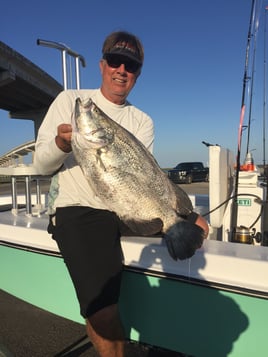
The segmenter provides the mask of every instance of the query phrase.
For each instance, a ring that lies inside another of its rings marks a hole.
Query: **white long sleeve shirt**
[[[117,105],[109,101],[104,97],[99,89],[94,89],[90,90],[68,90],[60,93],[51,105],[45,117],[39,130],[35,149],[34,164],[38,171],[44,175],[53,175],[49,196],[49,214],[54,213],[56,208],[74,205],[85,206],[101,209],[108,209],[93,191],[85,178],[72,153],[66,153],[59,149],[54,141],[57,134],[57,127],[63,123],[71,124],[71,119],[74,112],[75,100],[79,97],[83,100],[90,98],[101,109],[110,117],[133,134],[152,152],[154,137],[154,131],[152,119],[146,114],[128,102],[122,105]]]

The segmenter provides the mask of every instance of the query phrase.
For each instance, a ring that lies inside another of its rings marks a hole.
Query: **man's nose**
[[[121,72],[126,72],[125,66],[124,63],[121,63],[119,67],[118,66],[117,71],[123,73]]]

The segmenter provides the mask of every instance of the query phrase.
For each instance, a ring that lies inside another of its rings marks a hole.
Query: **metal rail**
[[[84,57],[71,49],[67,46],[61,43],[41,39],[37,39],[37,45],[39,45],[43,46],[57,49],[61,51],[62,59],[63,84],[64,90],[68,89],[67,67],[67,55],[74,58],[75,60],[75,64],[76,84],[76,88],[80,90],[80,65],[79,67],[80,61],[83,67],[86,67],[86,63]]]

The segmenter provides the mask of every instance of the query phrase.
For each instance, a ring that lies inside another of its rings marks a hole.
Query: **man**
[[[49,206],[49,211],[51,218],[49,229],[58,245],[72,279],[80,305],[80,313],[86,320],[86,325],[88,336],[101,357],[124,357],[124,334],[117,306],[120,288],[122,268],[122,252],[120,242],[120,230],[117,217],[114,213],[110,212],[95,194],[86,180],[72,153],[71,144],[72,127],[71,120],[74,110],[75,99],[79,97],[83,100],[90,97],[107,115],[131,132],[151,151],[154,138],[153,123],[150,117],[129,103],[126,99],[140,74],[144,56],[143,46],[137,37],[127,32],[114,32],[107,37],[103,45],[100,63],[100,69],[102,76],[102,83],[100,89],[90,90],[70,90],[60,93],[51,106],[39,130],[36,146],[35,157],[35,165],[41,173],[46,175],[53,174],[50,191]]]

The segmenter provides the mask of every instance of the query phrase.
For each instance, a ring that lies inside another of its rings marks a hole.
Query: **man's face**
[[[102,76],[102,83],[101,90],[103,95],[109,100],[117,104],[123,104],[129,93],[133,87],[140,73],[140,66],[135,62],[131,60],[124,56],[118,55],[110,55],[105,59],[100,60],[100,68]]]

